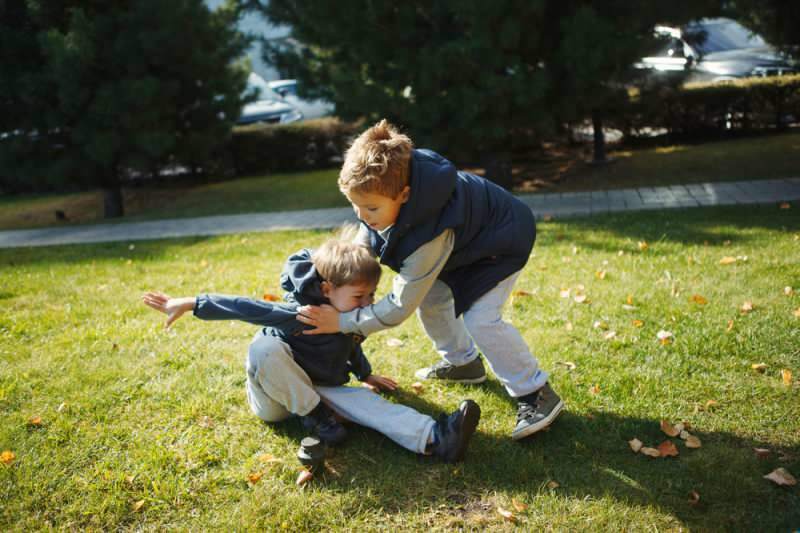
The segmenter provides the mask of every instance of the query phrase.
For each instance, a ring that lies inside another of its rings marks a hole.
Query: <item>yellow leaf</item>
[[[600,386],[598,384],[594,384],[589,390],[590,394],[595,395],[599,394],[601,389],[600,390]]]
[[[643,320],[635,319],[632,322],[633,326],[639,328],[643,326],[644,324]]]
[[[746,314],[748,313],[754,309],[754,304],[750,301],[745,301],[740,308],[740,310],[742,314]]]
[[[412,390],[417,394],[421,394],[423,392],[424,388],[423,384],[419,382],[413,382],[411,386]]]
[[[612,331],[609,331],[604,334],[604,339],[607,340],[611,340],[615,338],[616,336],[616,331]]]
[[[732,331],[734,324],[734,320],[732,319],[730,319],[727,324],[726,331],[727,332],[728,332]]]
[[[645,241],[640,241],[639,240],[638,245],[639,250],[644,251],[646,251],[649,247],[648,243]]]
[[[772,481],[778,485],[784,486],[793,486],[797,484],[797,481],[789,471],[782,467],[776,469],[769,474],[763,476],[764,478]]]
[[[28,425],[31,426],[37,426],[37,427],[42,425],[42,420],[40,416],[34,416],[28,420]]]
[[[516,518],[512,511],[506,509],[502,507],[498,507],[497,510],[498,514],[499,514],[506,520],[512,522],[516,522]]]
[[[606,271],[602,270],[596,272],[596,277],[601,280],[604,280],[606,276]]]
[[[717,401],[713,400],[707,400],[705,407],[706,410],[712,410],[714,409],[719,405]]]
[[[678,456],[679,454],[678,450],[674,443],[670,440],[666,440],[661,443],[658,447],[658,451],[662,457]]]
[[[786,296],[790,296],[793,295],[794,291],[794,290],[791,286],[787,286],[785,287],[784,288],[784,293]]]
[[[204,268],[208,266],[208,261],[204,259],[200,261],[200,266]]]
[[[565,329],[568,331],[573,331],[574,327],[572,323],[571,322],[567,322],[565,325]]]
[[[527,508],[528,510],[528,505],[514,498],[512,498],[512,505],[518,513],[519,512],[524,512]]]
[[[719,261],[719,264],[724,265],[728,265],[732,264],[736,262],[736,257],[726,256]]]
[[[514,291],[513,295],[519,297],[528,297],[533,296],[533,293],[525,290],[516,290],[518,291]]]
[[[133,503],[132,508],[134,512],[137,512],[141,510],[145,503],[145,500],[142,499],[137,501]]]
[[[661,420],[660,425],[661,430],[667,435],[671,437],[675,437],[680,434],[680,430],[677,430],[672,424],[665,420]]]
[[[634,438],[628,442],[631,449],[634,453],[638,453],[642,448],[643,447],[643,443],[638,439]]]
[[[282,299],[278,296],[270,293],[264,293],[263,298],[265,301],[274,302],[279,301]]]
[[[701,442],[699,438],[693,435],[688,435],[685,440],[686,447],[694,449],[699,448],[702,446]]]
[[[633,297],[632,295],[628,295],[626,299],[626,304],[629,305],[633,305]]]
[[[267,463],[278,462],[279,460],[273,455],[269,453],[263,453],[265,454],[261,454],[258,458],[260,462]]]
[[[608,327],[607,323],[601,320],[598,320],[593,323],[593,328],[598,329],[606,330],[609,328]]]
[[[797,308],[797,309],[793,311],[793,315],[798,318],[800,318],[800,308]]]
[[[764,373],[768,366],[764,363],[753,363],[755,364],[751,364],[751,368],[755,371],[760,373]]]
[[[262,472],[253,472],[255,473],[251,473],[248,475],[248,479],[249,483],[254,484],[258,482],[262,478],[263,474]]]
[[[692,296],[691,300],[695,303],[699,305],[705,305],[708,303],[707,299],[702,296],[698,294],[696,294]]]
[[[0,455],[0,462],[2,462],[7,465],[10,465],[15,459],[16,458],[15,453],[9,450],[4,450]]]
[[[641,453],[649,457],[656,458],[661,456],[661,454],[658,449],[657,449],[650,447],[641,447],[640,452]]]
[[[792,384],[792,372],[788,369],[783,369],[781,370],[781,374],[782,380],[784,385],[789,386]]]

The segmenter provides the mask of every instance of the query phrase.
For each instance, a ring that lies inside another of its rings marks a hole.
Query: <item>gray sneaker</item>
[[[517,423],[512,435],[512,439],[518,440],[533,434],[549,426],[556,418],[564,408],[564,403],[547,382],[543,387],[534,393],[518,398],[518,406]]]
[[[420,369],[414,374],[418,378],[424,380],[434,379],[445,380],[459,383],[476,384],[486,381],[486,374],[480,355],[477,358],[465,365],[459,366],[455,366],[443,360],[430,367]]]

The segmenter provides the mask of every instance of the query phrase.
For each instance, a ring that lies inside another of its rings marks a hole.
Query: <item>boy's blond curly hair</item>
[[[345,228],[339,236],[330,238],[312,252],[312,261],[321,278],[338,287],[346,285],[377,284],[381,276],[381,266],[366,246],[352,242],[355,229]]]
[[[413,145],[409,137],[400,133],[388,120],[383,119],[357,137],[347,151],[338,182],[340,190],[344,193],[351,191],[378,194],[395,199],[409,182],[409,161]]]

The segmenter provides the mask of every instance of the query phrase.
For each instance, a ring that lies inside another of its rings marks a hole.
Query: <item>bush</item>
[[[800,115],[800,75],[763,78],[748,78],[713,84],[688,84],[682,87],[655,87],[633,92],[630,107],[625,121],[627,131],[632,132],[647,127],[664,127],[672,134],[694,135],[733,130],[746,131],[775,128],[780,129],[785,128],[791,120],[797,120]]]
[[[350,140],[359,130],[360,125],[355,123],[346,123],[334,118],[324,118],[283,125],[252,125],[236,127],[227,147],[223,152],[226,154],[220,164],[222,168],[233,168],[235,175],[259,174],[308,170],[328,167],[339,163]]]

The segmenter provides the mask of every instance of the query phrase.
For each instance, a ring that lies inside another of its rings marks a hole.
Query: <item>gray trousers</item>
[[[541,388],[547,380],[548,374],[540,369],[537,361],[517,329],[502,318],[502,310],[520,273],[520,271],[508,277],[479,299],[460,317],[455,316],[453,295],[449,287],[439,279],[434,283],[418,309],[417,313],[424,330],[433,341],[435,348],[442,358],[456,366],[464,365],[478,357],[478,348],[482,352],[492,370],[512,397],[524,396]]]
[[[322,400],[337,413],[347,420],[378,431],[405,448],[417,453],[423,453],[431,437],[435,422],[432,418],[406,406],[393,403],[364,387],[337,386],[331,387],[314,385],[303,369],[294,361],[290,347],[279,338],[258,332],[251,343],[246,363],[247,375],[247,398],[252,411],[265,422],[280,422],[293,414],[306,415]]]

